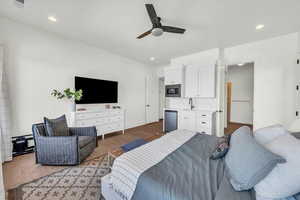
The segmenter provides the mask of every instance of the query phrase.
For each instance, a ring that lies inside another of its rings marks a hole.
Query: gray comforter
[[[202,134],[197,134],[183,145],[160,162],[143,173],[139,178],[137,186],[133,196],[132,200],[255,200],[254,192],[251,191],[239,192],[234,191],[228,180],[224,160],[222,159],[214,161],[209,159],[211,153],[216,145],[217,139],[216,137]]]

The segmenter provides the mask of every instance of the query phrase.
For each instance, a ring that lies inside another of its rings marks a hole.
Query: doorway
[[[145,87],[146,85],[145,92],[145,115],[146,113],[145,120],[146,124],[157,122],[159,118],[158,107],[158,102],[157,100],[159,95],[158,92],[159,91],[158,88],[158,79],[155,75],[151,75],[146,77],[146,82]]]
[[[254,108],[253,110],[254,100],[254,62],[249,63],[229,65],[227,70],[225,87],[226,89],[226,112],[225,131],[224,129],[225,134],[231,134],[237,129],[243,126],[249,126],[252,130],[253,126],[253,116]]]

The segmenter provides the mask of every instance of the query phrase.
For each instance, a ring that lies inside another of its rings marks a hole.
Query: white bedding
[[[191,131],[183,130],[177,130],[166,135],[158,139],[153,141],[133,150],[126,153],[117,158],[114,162],[110,176],[110,181],[109,179],[111,189],[117,194],[119,195],[120,199],[126,200],[130,200],[134,193],[139,176],[145,171],[158,163],[171,153],[177,149],[186,142],[193,137],[196,133]]]

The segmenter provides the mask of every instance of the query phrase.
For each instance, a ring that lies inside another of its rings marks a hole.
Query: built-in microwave
[[[181,85],[179,84],[175,84],[177,85],[167,85],[165,89],[165,96],[168,97],[181,97]]]

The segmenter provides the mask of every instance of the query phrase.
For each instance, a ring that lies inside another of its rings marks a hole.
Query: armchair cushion
[[[60,117],[55,119],[49,119],[45,117],[44,118],[44,122],[47,135],[48,136],[70,136],[66,118],[64,114],[63,116]]]
[[[89,136],[78,136],[78,140],[79,146],[80,149],[91,143],[94,143],[95,139],[95,137]]]

